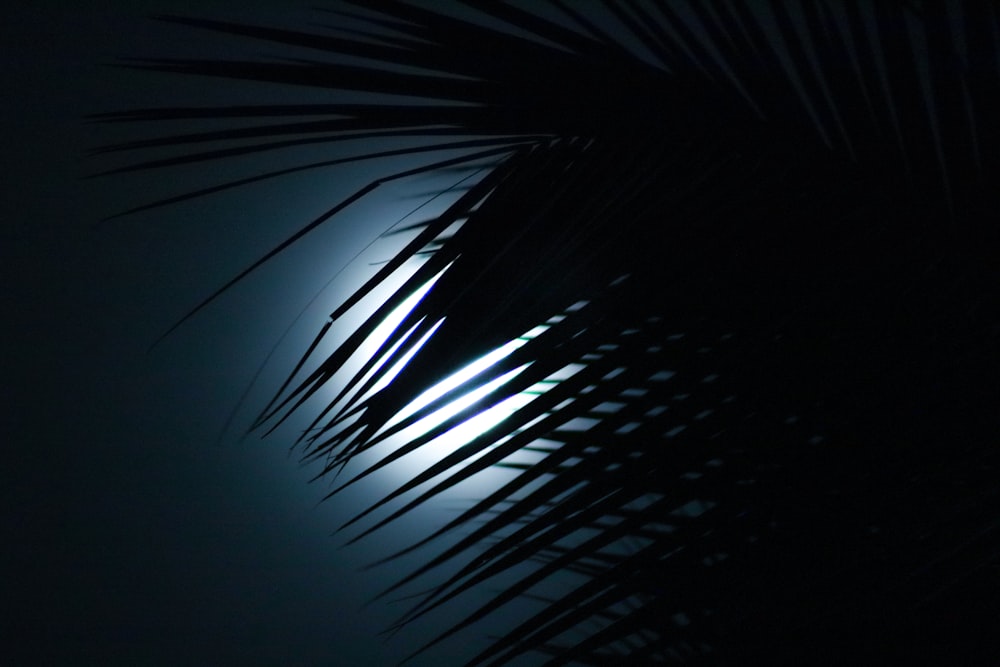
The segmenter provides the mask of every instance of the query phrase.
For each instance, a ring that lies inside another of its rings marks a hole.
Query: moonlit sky
[[[363,485],[320,505],[329,485],[307,482],[315,472],[288,455],[288,438],[238,438],[342,295],[336,282],[304,314],[263,371],[225,434],[226,421],[271,348],[323,284],[380,231],[414,206],[413,194],[437,186],[428,180],[392,185],[252,276],[151,350],[149,346],[187,310],[318,213],[386,170],[387,164],[316,173],[98,224],[101,217],[218,176],[239,175],[238,166],[81,179],[108,163],[84,158],[86,149],[125,136],[118,130],[81,123],[85,113],[171,103],[262,102],[249,91],[292,96],[296,91],[140,74],[98,67],[115,55],[254,54],[257,44],[144,22],[141,15],[165,11],[294,24],[309,13],[285,9],[286,2],[211,3],[117,0],[100,3],[33,3],[7,10],[3,27],[5,161],[0,243],[3,313],[3,473],[2,652],[6,665],[393,665],[446,621],[472,609],[461,603],[385,643],[374,636],[406,607],[364,603],[424,554],[395,567],[359,572],[361,566],[446,521],[476,489],[464,487],[440,507],[424,509],[386,534],[345,549],[333,530],[388,486]],[[413,666],[451,664],[481,646],[479,629],[414,661]],[[355,285],[371,262],[390,256],[392,246],[376,245],[340,281]],[[310,149],[274,158],[294,163],[323,153]]]
[[[388,184],[256,272],[161,341],[160,336],[200,301],[311,220],[377,177],[430,160],[396,159],[304,172],[200,199],[100,222],[107,215],[198,188],[272,169],[335,157],[360,147],[305,146],[260,157],[152,172],[84,178],[130,160],[87,157],[87,150],[106,143],[171,134],[171,125],[114,127],[84,123],[85,114],[155,106],[359,101],[290,87],[137,72],[100,66],[118,57],[296,57],[286,47],[145,20],[146,15],[170,12],[300,29],[318,19],[307,0],[15,0],[0,25],[3,186],[0,190],[0,439],[6,452],[0,467],[0,665],[226,667],[394,665],[425,641],[475,609],[506,582],[491,582],[384,641],[378,635],[413,602],[367,601],[455,540],[454,534],[391,565],[364,570],[364,566],[433,532],[511,473],[492,470],[357,544],[341,548],[358,530],[332,535],[336,528],[461,441],[453,435],[324,503],[332,480],[309,483],[318,468],[301,466],[289,446],[308,412],[266,440],[240,437],[340,301],[394,252],[400,240],[371,242],[445,182],[426,176]],[[525,619],[536,608],[526,599],[408,663],[414,667],[448,667],[478,652],[491,635]],[[562,578],[536,594],[556,596],[571,582]],[[416,594],[440,580],[432,576],[399,593]],[[779,59],[791,63],[786,47],[776,43]],[[693,500],[678,511],[703,512]],[[541,660],[531,655],[515,665],[535,665]],[[480,417],[484,421],[502,417],[503,409]],[[931,102],[927,71],[919,74]],[[377,451],[361,457],[361,464],[374,462]]]

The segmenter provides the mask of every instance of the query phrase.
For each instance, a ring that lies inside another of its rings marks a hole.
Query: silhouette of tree
[[[253,427],[269,432],[305,408],[315,417],[297,443],[322,474],[354,473],[329,495],[368,477],[487,409],[521,396],[517,407],[357,515],[361,539],[474,475],[501,466],[512,476],[419,544],[434,544],[444,533],[467,532],[384,593],[434,574],[440,578],[399,621],[402,625],[499,576],[514,582],[427,647],[502,608],[558,573],[574,575],[575,588],[518,625],[467,664],[502,664],[531,651],[551,656],[548,664],[838,664],[847,658],[967,660],[997,653],[999,543],[995,437],[1000,402],[996,268],[1000,97],[1000,15],[991,3],[807,0],[801,3],[687,2],[411,3],[377,0],[327,14],[338,26],[299,31],[177,16],[162,20],[288,47],[290,59],[148,59],[126,63],[145,70],[315,87],[318,102],[150,109],[104,114],[105,121],[230,119],[232,127],[109,146],[130,151],[180,146],[179,156],[138,162],[128,169],[163,168],[240,155],[263,160],[272,149],[358,140],[399,142],[325,164],[399,155],[424,161],[380,178],[330,209],[195,307],[189,318],[248,273],[385,184],[429,172],[454,177],[438,212],[392,230],[404,246],[337,309]],[[469,363],[514,341],[520,346],[463,385],[415,404],[425,391]],[[470,405],[386,451],[381,448],[476,387],[484,388]],[[377,328],[431,285],[359,368],[349,364]],[[148,204],[155,207],[284,174],[276,170]],[[328,354],[317,351],[358,311],[364,316]],[[365,94],[350,102],[323,100],[339,90]],[[373,450],[385,453],[359,470],[351,462]],[[376,521],[373,513],[394,502],[397,508]]]

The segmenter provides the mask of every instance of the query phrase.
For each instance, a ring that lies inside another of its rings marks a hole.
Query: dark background
[[[2,440],[6,455],[0,469],[3,536],[0,551],[0,665],[388,665],[471,608],[458,604],[383,643],[375,637],[406,605],[362,604],[423,558],[425,551],[387,568],[360,570],[361,566],[439,525],[458,504],[429,508],[358,545],[340,551],[345,536],[329,533],[389,487],[367,484],[322,504],[326,483],[307,484],[314,471],[298,467],[287,430],[265,441],[240,436],[339,299],[388,248],[374,247],[313,304],[313,294],[413,203],[412,192],[432,192],[441,185],[410,183],[386,187],[251,276],[153,347],[153,343],[195,304],[326,208],[381,174],[404,168],[395,162],[308,172],[199,200],[101,222],[103,216],[165,196],[272,168],[332,157],[328,147],[304,148],[245,162],[202,163],[198,167],[86,178],[121,161],[114,156],[87,157],[87,149],[125,139],[170,134],[170,126],[111,127],[84,122],[86,114],[145,106],[316,100],[315,91],[154,75],[100,66],[118,56],[292,57],[276,47],[143,20],[144,14],[168,11],[275,25],[308,26],[315,15],[275,2],[118,1],[67,6],[53,2],[7,8],[2,25],[3,178],[0,212],[0,356]],[[938,619],[955,619],[983,594],[969,583],[926,617],[927,643],[948,635]],[[453,642],[415,660],[414,665],[455,665],[495,628],[475,628]],[[967,558],[967,546],[993,530],[985,519],[984,530],[956,548],[947,530],[930,541],[947,558]],[[825,525],[806,509],[791,507],[789,525]],[[963,508],[959,478],[948,510]],[[914,516],[939,501],[922,493]],[[523,617],[512,605],[500,625]],[[958,391],[947,399],[959,406],[966,397]]]
[[[378,603],[362,609],[363,603],[403,570],[394,567],[359,573],[383,537],[343,551],[333,529],[375,492],[370,488],[318,505],[326,489],[288,453],[288,440],[239,437],[329,311],[335,292],[305,314],[261,374],[225,434],[226,421],[274,344],[323,283],[376,233],[357,219],[348,218],[253,276],[151,350],[149,346],[189,308],[334,200],[365,183],[365,170],[322,174],[102,223],[101,217],[217,174],[214,165],[201,172],[83,178],[108,166],[85,151],[117,137],[116,130],[83,122],[84,114],[146,105],[222,99],[235,92],[215,82],[186,82],[100,66],[117,55],[186,54],[227,47],[225,40],[146,22],[142,15],[162,11],[294,23],[302,14],[280,2],[242,3],[115,2],[27,3],[6,10],[3,29],[3,196],[0,212],[0,280],[3,473],[0,664],[16,665],[391,665],[429,635],[425,624],[384,643],[374,636],[402,609]],[[476,647],[458,642],[412,664],[449,664]],[[136,136],[161,130],[136,128]]]

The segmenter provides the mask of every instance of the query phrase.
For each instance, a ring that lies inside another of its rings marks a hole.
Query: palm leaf
[[[279,61],[154,58],[126,61],[126,67],[387,97],[382,101],[147,109],[102,115],[106,122],[242,120],[238,127],[127,141],[105,148],[107,155],[180,146],[177,155],[136,162],[109,172],[185,167],[222,159],[253,158],[298,145],[417,138],[421,141],[258,175],[149,203],[142,210],[300,170],[395,155],[431,155],[423,164],[380,178],[324,213],[198,305],[191,317],[242,277],[389,180],[465,168],[466,183],[440,212],[402,230],[410,241],[341,305],[254,426],[273,430],[307,407],[316,415],[297,442],[322,475],[351,468],[354,473],[330,494],[363,481],[486,410],[519,398],[519,406],[350,520],[360,539],[493,467],[513,474],[443,527],[384,563],[455,530],[468,533],[382,593],[390,594],[429,576],[441,578],[399,621],[398,628],[475,589],[503,581],[503,591],[421,649],[427,649],[561,577],[572,576],[573,588],[497,640],[468,664],[503,664],[531,651],[550,655],[549,664],[637,664],[758,659],[800,665],[860,651],[897,656],[925,650],[879,634],[914,630],[954,613],[978,627],[961,603],[972,595],[967,580],[996,589],[997,540],[995,466],[998,319],[994,259],[997,193],[998,15],[987,4],[934,2],[672,3],[606,2],[582,8],[561,2],[531,11],[500,1],[440,7],[381,0],[331,14],[355,27],[308,32],[179,17],[161,20],[286,46],[292,57]],[[509,345],[511,351],[468,381],[430,397],[424,392],[476,359]],[[347,369],[379,327],[405,309],[392,330],[354,370]],[[327,336],[360,310],[361,320],[331,352],[319,355]],[[478,398],[415,435],[412,431],[478,387]],[[373,307],[365,300],[391,284],[390,295]],[[335,387],[333,400],[314,405],[326,386]],[[997,606],[979,612],[996,622]]]

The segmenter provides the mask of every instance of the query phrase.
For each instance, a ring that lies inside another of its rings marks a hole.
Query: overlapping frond
[[[218,184],[147,205],[158,206],[305,169],[389,156],[429,154],[422,165],[384,176],[328,210],[198,306],[196,312],[253,269],[389,180],[461,168],[467,180],[442,211],[408,227],[406,245],[338,308],[254,427],[274,429],[305,408],[315,416],[298,442],[321,473],[351,472],[332,496],[504,403],[519,399],[508,411],[350,520],[363,537],[494,466],[514,474],[420,544],[464,528],[469,532],[385,593],[431,575],[440,581],[399,622],[404,625],[473,588],[505,580],[505,589],[429,647],[568,572],[574,584],[468,664],[502,664],[532,650],[550,654],[550,664],[720,663],[749,657],[802,665],[853,649],[885,654],[905,649],[879,634],[918,629],[961,608],[965,579],[996,569],[998,554],[991,407],[998,392],[996,274],[989,254],[996,238],[1000,17],[990,3],[809,1],[801,3],[657,2],[551,3],[542,11],[500,1],[431,5],[379,0],[332,14],[355,27],[304,32],[177,16],[165,21],[287,46],[292,57],[281,61],[154,59],[129,61],[127,67],[315,88],[317,103],[141,110],[103,115],[106,121],[240,119],[240,126],[111,145],[105,153],[180,147],[176,155],[138,162],[125,169],[175,168],[231,158],[257,159],[293,145],[424,139]],[[326,337],[388,285],[391,294],[366,312],[332,352],[319,354]],[[473,378],[428,397],[426,390],[477,359],[503,349]],[[390,319],[396,323],[357,367],[350,362]],[[336,99],[344,92],[384,96],[384,102]],[[351,461],[392,447],[358,471]],[[478,388],[474,400],[439,416]],[[321,388],[334,394],[316,407]]]

